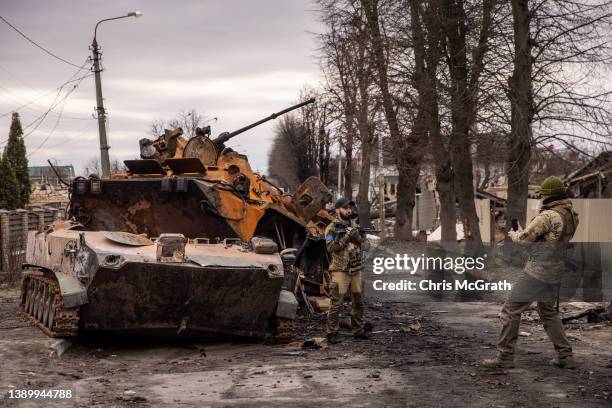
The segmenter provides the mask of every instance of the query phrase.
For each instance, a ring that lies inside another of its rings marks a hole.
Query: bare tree
[[[85,171],[85,177],[93,174],[101,177],[102,173],[100,158],[99,156],[93,156],[84,163]],[[123,162],[115,158],[111,158],[110,165],[111,174],[125,173],[127,169]]]
[[[512,0],[512,6],[514,41],[514,69],[509,81],[509,97],[511,104],[511,131],[508,140],[508,163],[507,167],[508,183],[508,200],[507,219],[517,218],[521,224],[525,226],[527,207],[527,196],[529,181],[529,166],[531,158],[532,125],[534,113],[534,107],[532,83],[532,43],[530,37],[530,21],[529,0]]]
[[[533,165],[533,150],[536,145],[546,146],[553,143],[587,155],[586,146],[595,144],[609,147],[612,133],[612,92],[607,84],[605,70],[612,57],[610,53],[612,14],[612,2],[601,0],[542,0],[536,1],[512,0],[514,59],[513,70],[508,86],[512,114],[510,135],[508,141],[508,218],[516,218],[525,223],[528,186]]]
[[[188,140],[196,135],[196,129],[203,126],[207,121],[206,116],[198,112],[195,108],[188,110],[182,110],[173,118],[168,120],[160,119],[156,119],[150,124],[149,131],[149,136],[157,137],[163,134],[165,129],[173,129],[180,128],[183,130],[183,134]],[[211,118],[212,120],[216,120],[216,118]]]
[[[413,129],[408,132],[401,132],[400,126],[392,92],[389,82],[388,69],[388,60],[385,54],[385,40],[383,36],[379,19],[380,4],[378,0],[360,0],[365,13],[372,51],[372,57],[377,76],[381,97],[383,109],[393,145],[396,150],[396,164],[398,171],[397,205],[394,235],[396,239],[405,240],[412,240],[412,214],[415,202],[415,195],[421,163],[421,152],[420,145],[424,139],[422,132],[421,119],[416,120]]]
[[[374,135],[381,130],[388,134],[400,177],[396,237],[410,239],[415,188],[421,170],[433,169],[440,202],[443,240],[455,241],[455,203],[458,199],[465,226],[477,248],[482,241],[474,201],[476,187],[485,188],[500,177],[503,162],[508,179],[509,216],[524,220],[528,184],[534,167],[540,163],[538,144],[546,149],[553,142],[555,149],[550,152],[567,163],[556,168],[568,168],[567,155],[555,153],[560,146],[586,157],[591,143],[611,147],[612,123],[611,92],[601,77],[610,58],[612,0],[515,0],[508,2],[493,0],[319,0],[325,32],[320,35],[323,72],[326,76],[323,92],[327,94],[330,137],[342,146],[349,166],[344,170],[345,194],[351,194],[353,157],[363,157],[358,179],[365,180]],[[381,126],[373,119],[380,107],[386,122]],[[358,199],[362,204],[369,187],[361,184]],[[376,86],[370,87],[372,77]]]
[[[344,171],[344,195],[350,198],[353,194],[354,156],[360,158],[360,165],[357,176],[358,183],[357,200],[361,225],[370,225],[370,206],[369,197],[371,157],[374,151],[375,135],[374,118],[378,109],[377,100],[373,95],[373,77],[369,37],[364,11],[359,1],[347,0],[319,0],[322,9],[321,18],[327,30],[319,36],[322,56],[322,67],[326,75],[325,89],[329,95],[330,120],[340,122],[335,134],[337,143],[343,148],[346,160]]]
[[[439,94],[441,86],[438,73],[442,55],[441,51],[444,43],[444,36],[442,30],[441,0],[433,0],[426,2],[419,0],[410,0],[410,27],[413,42],[415,63],[413,77],[414,88],[418,91],[419,99],[418,104],[429,138],[430,155],[433,159],[435,171],[436,187],[440,204],[441,240],[445,242],[456,242],[456,219],[455,202],[454,175],[446,139],[442,134],[440,112],[440,98]]]
[[[468,42],[468,30],[475,25],[469,23],[463,0],[451,0],[446,2],[443,8],[445,20],[444,26],[447,54],[446,58],[450,76],[450,105],[452,129],[450,151],[459,201],[464,221],[469,230],[473,242],[478,246],[482,242],[474,200],[473,167],[471,153],[470,133],[475,125],[478,105],[478,89],[484,64],[484,58],[488,49],[491,30],[492,15],[494,0],[483,0],[480,11],[481,15],[481,21],[475,45],[471,47]],[[472,57],[470,62],[468,58],[468,52]]]
[[[330,118],[328,114],[328,102],[325,95],[321,92],[312,88],[304,88],[301,93],[300,100],[306,100],[312,98],[316,99],[316,103],[307,105],[300,109],[299,115],[306,133],[306,138],[305,142],[308,165],[310,168],[317,169],[317,174],[323,183],[327,185],[329,183],[330,175],[331,139],[330,141],[331,133],[328,127]]]
[[[341,147],[344,153],[344,159],[345,165],[343,174],[344,186],[343,195],[348,198],[352,198],[354,147],[355,149],[355,123],[357,90],[351,79],[351,70],[354,62],[351,55],[352,49],[354,45],[351,40],[350,27],[347,34],[347,14],[350,21],[350,13],[337,5],[338,1],[333,0],[329,1],[321,1],[319,5],[323,8],[322,19],[328,30],[319,36],[319,41],[321,45],[322,65],[326,79],[325,90],[330,96],[330,106],[339,122],[338,130],[335,135],[337,144]]]
[[[276,181],[280,186],[289,191],[295,191],[299,185],[309,177],[317,174],[317,169],[313,165],[308,156],[309,142],[307,135],[307,129],[304,127],[301,119],[295,115],[288,114],[280,118],[276,126],[275,136],[268,160],[268,174],[270,178]]]

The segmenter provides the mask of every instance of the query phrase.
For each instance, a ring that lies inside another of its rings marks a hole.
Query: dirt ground
[[[0,396],[16,389],[69,388],[77,394],[74,400],[45,404],[56,406],[100,407],[117,406],[123,407],[192,406],[196,407],[257,406],[307,407],[348,406],[352,407],[397,406],[432,407],[446,406],[473,407],[599,407],[612,405],[612,325],[581,322],[568,325],[568,334],[574,346],[578,369],[561,371],[546,364],[555,353],[534,313],[524,317],[515,369],[490,371],[479,368],[478,360],[495,354],[494,345],[498,328],[499,304],[434,302],[398,295],[382,296],[369,290],[373,276],[368,276],[365,283],[367,298],[366,317],[375,325],[369,340],[354,340],[349,332],[343,333],[341,344],[315,349],[301,349],[302,340],[323,335],[324,316],[300,319],[301,333],[296,344],[272,345],[261,342],[190,343],[136,339],[79,338],[62,357],[49,357],[49,347],[54,341],[19,319],[17,298],[6,295],[0,299]],[[42,406],[38,403],[5,399],[0,399],[0,406]]]

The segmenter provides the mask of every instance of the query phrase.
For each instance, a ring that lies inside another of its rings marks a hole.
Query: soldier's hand
[[[356,228],[351,228],[347,233],[349,240],[354,241],[358,240],[359,238],[359,230]]]
[[[523,231],[523,229],[519,222],[518,226],[518,230],[516,230],[510,229],[508,232],[508,236],[512,239],[521,232]]]

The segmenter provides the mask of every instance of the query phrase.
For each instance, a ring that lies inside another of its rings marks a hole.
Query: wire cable
[[[47,149],[53,149],[55,148],[63,145],[70,142],[78,141],[78,137],[90,130],[95,122],[89,122],[75,134],[65,139],[58,142],[47,147]],[[36,153],[34,152],[28,154],[28,156],[33,155]]]
[[[61,93],[61,91],[57,93],[55,98],[49,109],[36,119],[23,128],[24,131],[29,128],[36,123],[35,127],[22,137],[25,139],[33,133],[42,123],[46,118],[49,113],[68,98],[73,91],[79,86],[83,79],[84,79],[90,75],[86,75],[79,77],[80,81],[75,84],[62,98],[58,100]],[[61,117],[61,112],[59,116]]]
[[[70,77],[68,81],[67,81],[58,88],[57,93],[53,101],[47,111],[35,119],[23,128],[23,132],[35,124],[36,124],[33,129],[26,134],[24,134],[23,139],[27,138],[30,135],[40,126],[50,112],[54,109],[61,103],[70,96],[70,95],[86,77],[88,77],[93,74],[90,73],[83,75],[75,80],[78,81],[62,98],[58,100],[64,87],[69,83],[74,82],[74,78],[88,62],[87,59],[82,66]],[[9,138],[8,138],[3,141],[0,144],[4,144],[8,142]]]
[[[47,146],[47,150],[56,148],[57,147],[65,145],[66,143],[73,142],[79,138],[83,133],[90,131],[94,123],[95,122],[88,122],[84,127],[79,130],[73,135],[67,137],[63,140],[53,144],[51,146]],[[29,157],[39,153],[39,151],[42,146],[40,144],[36,149],[27,155]]]
[[[81,80],[78,78],[67,81],[61,85],[54,89],[38,97],[27,103],[21,105],[16,108],[4,113],[0,115],[0,119],[1,118],[5,117],[30,105],[35,102],[56,92],[60,90],[65,86],[71,83],[76,82]],[[88,120],[91,118],[78,118],[84,120]],[[86,77],[92,76],[94,74],[90,73]]]
[[[21,101],[27,102],[25,107],[33,112],[37,112],[38,114],[43,113],[45,108],[39,105],[35,104],[35,101],[27,99],[23,97],[0,85],[0,89],[9,94],[17,98]],[[75,116],[64,115],[63,117],[68,119],[83,120],[91,120],[91,117],[73,117]],[[50,112],[55,116],[58,116],[54,112]],[[16,109],[10,112],[12,113],[18,109]],[[24,107],[24,104],[19,106]],[[32,108],[28,105],[33,105]]]
[[[80,69],[80,71],[83,67],[75,64],[64,59],[58,56],[37,43],[26,35],[21,31],[13,25],[2,16],[0,14],[0,19],[24,38],[32,44],[40,49],[49,55],[67,64]]]
[[[57,128],[62,117],[63,113],[67,99],[68,98],[64,98],[63,101],[59,114],[55,123],[53,127],[46,137],[42,140],[42,141],[33,151],[26,155],[26,157],[30,157],[33,154],[40,150],[46,143]],[[71,93],[80,83],[79,83],[69,92]],[[69,94],[65,95],[68,96]]]

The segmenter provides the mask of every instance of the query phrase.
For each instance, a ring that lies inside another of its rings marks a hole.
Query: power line
[[[15,112],[15,111],[19,111],[23,108],[27,107],[35,102],[56,92],[60,90],[65,86],[73,82],[81,81],[81,78],[78,78],[67,81],[61,85],[54,89],[38,97],[27,103],[21,105],[16,108],[4,113],[0,115],[0,119],[1,118],[5,117]],[[92,76],[93,74],[89,73],[86,77]],[[85,120],[85,119],[89,120],[89,118],[78,118]]]
[[[62,102],[62,100],[56,102],[62,91],[65,85],[65,84],[59,88],[53,101],[48,109],[41,115],[35,119],[23,128],[24,131],[38,121],[38,123],[33,130],[28,133],[29,134],[24,135],[24,140],[28,136],[39,127],[46,117],[58,104]],[[73,86],[72,90],[65,95],[63,99],[67,98],[70,93],[74,90],[87,75],[83,75],[85,76],[80,77],[76,85]],[[80,70],[78,70],[68,79],[71,80],[77,75]]]
[[[67,99],[70,95],[78,86],[83,79],[90,75],[86,75],[79,77],[80,81],[75,84],[62,98],[58,100],[59,95],[61,94],[61,89],[57,94],[54,100],[50,106],[47,111],[23,128],[25,130],[32,126],[34,123],[38,122],[33,129],[23,136],[24,139],[33,133],[42,123],[46,119],[47,115],[61,103]]]
[[[11,76],[24,85],[33,90],[35,90],[35,89],[8,70],[4,67],[0,65],[0,69],[4,71]]]
[[[28,157],[32,154],[35,153],[42,148],[57,128],[62,117],[62,116],[65,106],[67,100],[68,99],[64,98],[60,112],[54,126],[48,134],[38,146],[30,153],[26,156]]]
[[[26,104],[20,106],[26,108],[34,112],[41,113],[45,111],[43,110],[32,107],[29,107],[30,104],[39,108],[42,106],[35,104],[35,101],[24,98],[8,89],[0,85],[0,89],[4,91],[9,94],[10,94],[19,99],[26,102]],[[68,119],[83,120],[91,120],[91,118],[83,117],[77,117],[66,115],[63,117]],[[52,112],[54,116],[58,115]],[[10,112],[14,112],[16,109]],[[45,109],[47,108],[42,108]]]
[[[34,149],[34,151],[27,155],[28,157],[32,154],[36,153],[38,151],[44,146],[58,126],[62,117],[62,116],[68,96],[74,91],[86,76],[83,76],[80,81],[75,84],[71,90],[64,96],[62,106],[59,114],[54,126],[43,141]],[[35,129],[30,132],[31,134]]]
[[[24,108],[40,113],[43,112],[44,107],[35,103],[38,100],[42,98],[42,96],[32,100],[27,99],[13,92],[9,89],[0,86],[0,89],[4,90],[8,93],[18,98],[22,101],[26,101],[26,104],[21,104],[16,110],[10,111],[6,114],[0,115],[0,118],[5,116],[15,111]],[[16,80],[20,83],[35,92],[38,92],[38,90],[1,65],[0,64],[0,69]],[[64,118],[72,119],[77,120],[91,120],[93,117],[79,117],[67,115],[63,115]],[[56,116],[58,115],[53,112],[51,113]],[[54,90],[44,96],[54,92]],[[88,57],[85,62],[89,61]],[[30,108],[29,105],[34,105]]]
[[[65,144],[69,142],[74,142],[77,138],[79,136],[90,130],[94,122],[89,122],[75,134],[59,142],[47,147],[47,149],[52,149],[60,146]],[[27,155],[29,157],[35,155],[42,146],[39,145],[35,150]]]
[[[14,26],[2,16],[0,14],[0,19],[6,23],[10,27],[18,33],[24,38],[31,43],[49,55],[55,58],[60,61],[77,68],[83,69],[83,68],[60,57],[53,53],[37,43],[26,35],[21,31]]]
[[[87,65],[87,59],[82,67],[78,67],[79,69],[63,84],[59,87],[56,95],[48,110],[38,117],[33,121],[23,128],[23,132],[24,131],[36,123],[36,125],[33,129],[23,136],[23,139],[27,138],[30,135],[40,126],[50,112],[54,109],[61,103],[67,99],[70,95],[78,86],[82,81],[82,80],[91,75],[90,73],[83,75],[75,80],[78,81],[62,98],[58,100],[58,96],[59,97],[63,89],[68,83],[75,82],[73,79],[81,70],[83,66]],[[1,142],[3,144],[8,142],[9,138],[8,138]]]
[[[57,128],[62,117],[62,114],[64,110],[67,99],[65,98],[64,98],[60,112],[54,126],[49,133],[43,140],[31,153],[27,154],[27,158],[34,154],[38,152],[46,143]],[[78,84],[74,86],[74,88],[69,92],[71,93],[78,85]],[[91,124],[91,123],[92,122],[88,123],[86,127],[89,128]],[[84,130],[79,133],[80,134],[84,132]],[[66,98],[68,95],[67,93]]]

